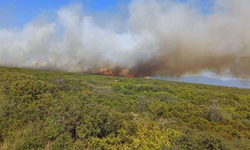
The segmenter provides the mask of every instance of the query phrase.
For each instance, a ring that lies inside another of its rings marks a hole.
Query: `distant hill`
[[[156,79],[170,81],[176,81],[180,82],[195,83],[211,85],[224,86],[231,87],[246,88],[250,88],[250,81],[236,79],[226,80],[222,80],[214,78],[202,76],[197,76],[195,77],[187,77],[173,78],[157,77],[153,77],[153,79]]]

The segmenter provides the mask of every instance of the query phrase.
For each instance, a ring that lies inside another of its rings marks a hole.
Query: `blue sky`
[[[17,27],[22,26],[28,22],[29,22],[38,16],[42,13],[47,12],[52,12],[56,10],[60,9],[60,7],[73,3],[79,3],[83,4],[85,8],[91,9],[93,11],[102,11],[108,9],[115,9],[116,6],[120,3],[128,3],[131,1],[129,0],[0,0],[0,17],[1,23],[0,21],[1,26],[12,26]]]
[[[131,0],[0,0],[0,27],[20,27],[36,18],[38,16],[43,13],[50,13],[56,10],[60,9],[60,7],[67,5],[71,3],[79,3],[79,2],[84,5],[83,7],[91,10],[92,11],[114,10],[115,10],[120,3],[126,4],[130,3]],[[198,3],[205,13],[210,6],[209,2],[214,0],[198,0],[199,2]],[[186,0],[174,0],[180,2],[184,2],[188,0]]]

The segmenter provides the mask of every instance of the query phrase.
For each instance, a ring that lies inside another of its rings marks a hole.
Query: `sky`
[[[0,0],[0,18],[1,22],[0,23],[2,27],[21,27],[27,23],[33,20],[40,15],[45,13],[49,13],[53,14],[54,11],[56,11],[62,7],[70,4],[77,3],[81,3],[83,6],[83,8],[88,9],[92,11],[103,11],[110,10],[115,11],[119,5],[119,4],[123,3],[124,4],[129,4],[130,0]]]
[[[130,0],[0,0],[0,27],[11,27],[20,28],[24,26],[27,23],[44,14],[48,16],[53,16],[54,12],[61,8],[61,7],[69,5],[69,4],[80,3],[82,4],[84,9],[86,9],[90,11],[98,12],[103,11],[110,11],[113,13],[117,12],[120,4],[127,5],[132,1]],[[211,7],[212,1],[214,0],[190,0],[192,1],[196,1],[196,4],[202,9],[204,13],[207,13]],[[186,0],[174,0],[182,3],[188,1]]]

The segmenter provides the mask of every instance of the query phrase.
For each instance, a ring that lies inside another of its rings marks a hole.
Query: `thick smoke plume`
[[[167,76],[179,76],[189,73],[199,73],[202,71],[209,71],[218,74],[228,73],[235,77],[246,78],[250,77],[250,0],[217,0],[213,2],[213,8],[208,12],[204,12],[193,2],[180,3],[169,0],[133,0],[128,7],[128,15],[122,19],[118,17],[113,17],[103,22],[99,21],[97,15],[84,15],[80,4],[71,5],[60,9],[57,13],[57,19],[53,22],[47,22],[36,20],[27,24],[20,30],[0,29],[0,65],[30,68],[47,69],[52,69],[73,72],[83,72],[99,74],[142,77],[143,76],[151,76],[160,74]]]

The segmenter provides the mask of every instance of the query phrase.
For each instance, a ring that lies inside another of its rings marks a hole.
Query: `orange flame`
[[[103,67],[99,68],[89,71],[88,72],[88,73],[100,75],[111,76],[119,76],[124,77],[135,78],[135,76],[130,74],[129,73],[128,69],[119,67],[108,66],[110,67]]]

